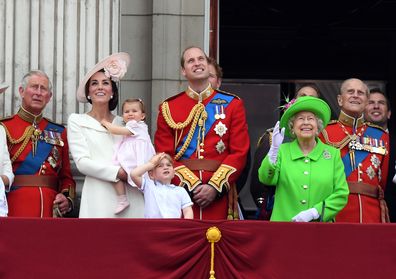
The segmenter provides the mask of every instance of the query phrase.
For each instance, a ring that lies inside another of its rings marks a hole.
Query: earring
[[[110,99],[113,99],[113,95],[111,95]]]
[[[89,96],[87,96],[87,99],[90,100],[92,98]]]

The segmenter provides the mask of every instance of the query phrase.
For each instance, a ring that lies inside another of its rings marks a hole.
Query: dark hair
[[[187,47],[182,53],[180,63],[182,68],[184,69],[185,58],[184,57],[185,53],[187,50],[195,48],[200,50],[204,53],[206,60],[208,60],[208,56],[205,53],[200,47],[194,46],[189,46],[191,47]]]
[[[383,95],[386,101],[387,107],[389,111],[390,108],[390,103],[385,93],[386,92],[384,92],[379,88],[373,88],[369,91],[369,95],[372,94],[377,93]]]
[[[112,111],[117,107],[119,97],[117,84],[111,79],[110,80],[112,87],[113,97],[109,102],[109,110]],[[92,102],[89,98],[88,100],[89,90],[89,83],[91,79],[92,75],[85,85],[85,95],[87,100],[91,105],[92,103]],[[102,69],[97,72],[105,72],[104,69]]]
[[[317,92],[318,97],[322,96],[321,95],[320,89],[318,87],[315,83],[304,83],[300,85],[299,85],[298,89],[295,91],[295,95],[297,95],[297,94],[301,89],[305,87],[309,87],[313,89]]]
[[[217,78],[222,79],[223,75],[223,73],[222,69],[215,59],[211,57],[209,57],[207,58],[208,62],[209,65],[213,65],[213,66],[215,69]]]

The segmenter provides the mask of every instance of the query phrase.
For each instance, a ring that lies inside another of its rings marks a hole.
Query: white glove
[[[318,219],[320,215],[319,214],[316,208],[312,208],[304,211],[302,211],[292,218],[292,221],[295,222],[309,222],[313,220]]]
[[[281,128],[283,129],[279,130],[280,123],[278,120],[273,130],[272,137],[272,141],[270,149],[268,153],[269,159],[269,161],[273,164],[275,164],[277,161],[277,157],[279,149],[279,147],[282,143],[284,138],[285,128]]]

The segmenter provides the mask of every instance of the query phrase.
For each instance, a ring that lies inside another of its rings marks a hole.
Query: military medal
[[[374,154],[374,155],[371,156],[370,160],[373,166],[377,169],[378,169],[378,166],[379,168],[381,162],[380,161],[378,157]]]
[[[219,119],[225,119],[226,116],[224,112],[224,107],[225,106],[221,105],[221,112],[219,117],[221,118]]]
[[[369,166],[366,170],[367,175],[368,175],[371,180],[375,177],[375,172],[373,168],[371,167],[373,166]]]
[[[225,134],[228,129],[220,120],[216,125],[214,129],[215,133],[221,137]]]
[[[216,109],[215,118],[216,120],[220,119],[219,108],[218,110],[218,105],[216,105],[215,108]]]
[[[55,159],[51,156],[50,155],[47,159],[47,160],[53,169],[54,168],[56,167],[56,163]]]
[[[49,130],[44,130],[44,135],[43,140],[47,143],[51,144],[52,145],[64,146],[64,143],[61,137],[61,133],[55,131]]]
[[[52,156],[54,157],[55,161],[59,161],[59,152],[56,146],[54,146],[52,150]]]
[[[381,155],[385,155],[387,152],[382,140],[378,141],[378,139],[371,138],[367,137],[363,137],[362,141],[360,137],[356,137],[354,140],[354,138],[350,141],[349,145],[349,149],[352,150],[363,150],[372,153],[380,154]]]
[[[220,139],[219,143],[218,141],[216,145],[216,149],[220,155],[222,153],[225,151],[226,147],[223,141]]]

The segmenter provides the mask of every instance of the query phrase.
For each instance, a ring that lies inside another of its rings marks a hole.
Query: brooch
[[[225,151],[226,147],[223,141],[220,139],[219,143],[218,141],[216,145],[216,149],[220,155],[222,153]]]
[[[220,120],[216,125],[214,129],[215,133],[221,137],[225,134],[228,129]]]

